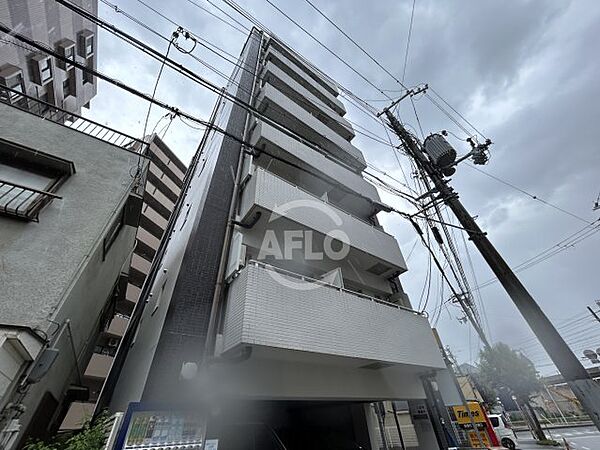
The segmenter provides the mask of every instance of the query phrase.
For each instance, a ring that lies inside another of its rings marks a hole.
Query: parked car
[[[493,427],[499,442],[504,447],[513,450],[517,448],[518,443],[517,438],[515,433],[511,427],[502,415],[498,414],[489,414],[488,417]]]

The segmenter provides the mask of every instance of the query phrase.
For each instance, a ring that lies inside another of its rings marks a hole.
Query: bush
[[[82,429],[67,437],[57,437],[48,442],[38,441],[31,442],[26,445],[24,450],[102,450],[106,441],[108,428],[111,420],[107,415],[102,415],[95,422],[86,421]]]

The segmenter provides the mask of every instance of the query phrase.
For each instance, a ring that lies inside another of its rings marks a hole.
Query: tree
[[[492,411],[497,402],[498,393],[497,393],[496,389],[479,374],[474,373],[469,375],[473,384],[481,396],[482,400],[488,411]]]
[[[531,428],[533,433],[537,440],[545,440],[546,438],[534,410],[531,405],[531,397],[543,388],[534,365],[530,360],[503,343],[497,343],[493,347],[485,348],[480,352],[479,365],[479,371],[482,382],[490,386],[496,390],[505,389],[509,390],[516,400]]]

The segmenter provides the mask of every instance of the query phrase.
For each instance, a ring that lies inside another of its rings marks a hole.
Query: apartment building
[[[0,37],[0,84],[12,89],[12,91],[3,90],[4,102],[19,103],[21,107],[36,108],[38,115],[48,115],[53,111],[52,106],[80,115],[82,107],[89,108],[90,101],[96,95],[97,87],[94,77],[68,63],[38,51],[2,33]],[[94,69],[97,67],[97,26],[66,8],[53,1],[27,0],[0,0],[0,22],[18,32],[26,35],[46,45],[68,59]],[[98,0],[73,0],[75,4],[97,15]],[[27,101],[18,93],[25,93],[41,102]]]
[[[186,170],[186,166],[157,135],[153,134],[145,139],[148,145],[144,145],[142,150],[149,160],[143,196],[143,202],[139,224],[129,270],[122,273],[119,282],[119,289],[113,300],[113,315],[99,335],[91,359],[83,374],[84,383],[89,389],[90,394],[88,400],[73,403],[61,426],[62,429],[78,429],[84,420],[93,414],[94,407],[111,366],[121,338],[124,334],[155,255],[165,231],[167,224],[181,191]],[[134,148],[138,151],[139,145]]]
[[[381,442],[373,402],[407,400],[402,426],[410,427],[413,448],[440,449],[439,416],[426,400],[440,394],[426,381],[441,374],[440,390],[450,386],[445,364],[426,317],[412,309],[398,277],[408,270],[397,241],[381,227],[377,216],[391,210],[361,174],[367,165],[361,151],[352,144],[354,133],[334,82],[279,40],[253,28],[226,91],[257,108],[260,114],[249,113],[244,107],[220,97],[212,115],[214,125],[203,138],[180,197],[178,214],[169,231],[171,240],[164,247],[137,304],[97,406],[126,413],[114,449],[143,448],[174,443],[195,448],[210,444],[215,448],[299,448],[379,448]]]
[[[120,276],[129,266],[141,210],[147,158],[134,150],[142,143],[130,136],[53,106],[51,115],[37,115],[38,108],[23,109],[3,100],[0,105],[0,283],[2,287],[0,306],[0,448],[10,450],[21,446],[26,438],[42,438],[54,433],[71,402],[89,398],[83,372],[93,352],[97,336],[112,316],[113,299],[117,293]],[[40,103],[37,99],[22,92],[22,99],[30,105]]]

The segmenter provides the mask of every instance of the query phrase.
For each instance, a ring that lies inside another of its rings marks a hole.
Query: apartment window
[[[39,212],[53,200],[62,198],[55,193],[58,189],[75,170],[72,162],[37,151],[0,139],[0,214],[19,218],[30,221],[38,221]]]
[[[49,56],[39,54],[32,57],[31,61],[31,65],[32,81],[39,85],[44,85],[53,79],[52,61]]]
[[[88,71],[84,71],[83,74],[83,83],[85,84],[94,82],[94,76]],[[93,70],[94,66],[94,61],[93,56],[90,56],[90,57],[86,59],[86,63],[85,64],[87,68]]]
[[[68,60],[68,62],[61,59],[56,59],[56,65],[60,68],[64,70],[68,70],[72,65],[75,60],[76,49],[75,48],[75,42],[68,39],[62,39],[56,44],[57,52],[62,56]]]
[[[1,100],[12,104],[24,98],[21,94],[25,93],[25,88],[22,70],[14,66],[10,66],[1,71],[0,72],[0,84],[12,90],[2,90],[0,93]]]
[[[67,78],[63,82],[63,100],[70,96],[76,96],[76,91],[75,74],[73,68],[67,72]]]
[[[95,48],[94,35],[92,31],[85,29],[78,33],[78,54],[82,57],[87,58],[91,56],[94,52]]]

